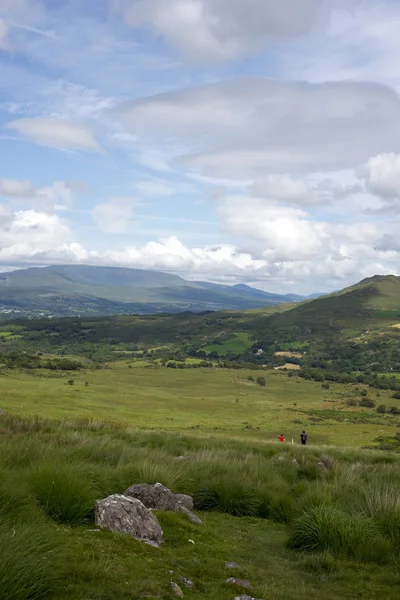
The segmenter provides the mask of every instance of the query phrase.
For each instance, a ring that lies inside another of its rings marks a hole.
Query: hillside
[[[272,294],[243,285],[229,286],[203,282],[189,282],[177,276],[160,272],[122,268],[81,266],[53,266],[42,268],[29,268],[0,275],[0,310],[4,315],[9,311],[17,311],[27,316],[52,315],[90,315],[113,314],[149,314],[186,311],[198,312],[206,310],[242,310],[304,300],[302,296]]]

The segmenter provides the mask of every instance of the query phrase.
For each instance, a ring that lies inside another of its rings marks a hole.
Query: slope
[[[72,314],[124,314],[129,313],[150,314],[162,312],[177,312],[189,310],[196,312],[207,310],[238,310],[262,307],[302,299],[299,297],[271,294],[245,286],[229,286],[203,282],[189,282],[175,275],[159,272],[125,268],[81,266],[54,266],[42,268],[31,268],[4,274],[0,277],[0,309],[3,313],[8,310],[24,312],[31,316],[40,313],[57,315]]]

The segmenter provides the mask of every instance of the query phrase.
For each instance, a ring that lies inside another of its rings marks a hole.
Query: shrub
[[[72,525],[82,524],[88,521],[92,515],[96,498],[96,490],[88,478],[88,473],[71,465],[45,463],[32,469],[28,477],[30,488],[36,500],[50,518],[57,522]]]
[[[361,390],[360,395],[362,397],[367,397],[368,394],[366,390]]]
[[[329,390],[330,388],[330,384],[326,382],[322,384],[321,387],[322,389]]]
[[[254,378],[251,374],[249,377],[248,375],[248,381],[253,382],[254,382]]]
[[[346,401],[347,406],[352,407],[356,407],[360,404],[358,402],[355,398],[351,398]]]
[[[391,543],[383,537],[373,520],[365,517],[346,513],[331,507],[321,506],[311,510],[296,520],[293,525],[291,535],[288,543],[290,548],[310,552],[320,552],[329,551],[334,555],[359,560],[386,563],[390,561],[393,549]]]
[[[261,386],[261,387],[265,387],[266,385],[266,381],[265,377],[261,376],[257,378],[257,384]]]
[[[73,386],[75,382],[74,383],[74,379],[69,379],[68,382],[67,382],[69,386]]]
[[[392,396],[393,399],[400,399],[400,391],[396,391],[398,392],[394,392]]]
[[[364,397],[360,402],[360,407],[373,408],[375,408],[376,404],[376,402],[372,400],[367,397]]]
[[[386,405],[379,405],[376,410],[376,412],[381,414],[385,414],[387,409]]]
[[[56,560],[57,554],[53,543],[45,527],[38,525],[11,527],[1,524],[0,529],[0,599],[5,600],[37,600],[52,597],[57,588],[59,572]]]
[[[396,415],[400,414],[400,409],[398,407],[392,406],[388,408],[388,412],[392,414]]]

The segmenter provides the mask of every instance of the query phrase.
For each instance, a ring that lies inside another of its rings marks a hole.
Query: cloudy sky
[[[188,278],[228,283],[245,282],[270,291],[306,293],[336,289],[377,273],[400,273],[400,24],[399,0],[133,0],[0,0],[0,269],[59,263],[82,263],[168,270]]]

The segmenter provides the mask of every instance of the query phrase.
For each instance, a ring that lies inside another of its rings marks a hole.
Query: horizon
[[[245,284],[270,293],[307,295],[337,291],[378,273],[400,276],[400,125],[400,77],[398,73],[400,6],[395,0],[283,0],[249,0],[245,11],[241,0],[109,0],[92,1],[2,0],[0,7],[0,52],[4,79],[0,105],[0,272],[36,266],[79,265],[130,268],[175,274],[189,281],[205,281],[227,285]]]

